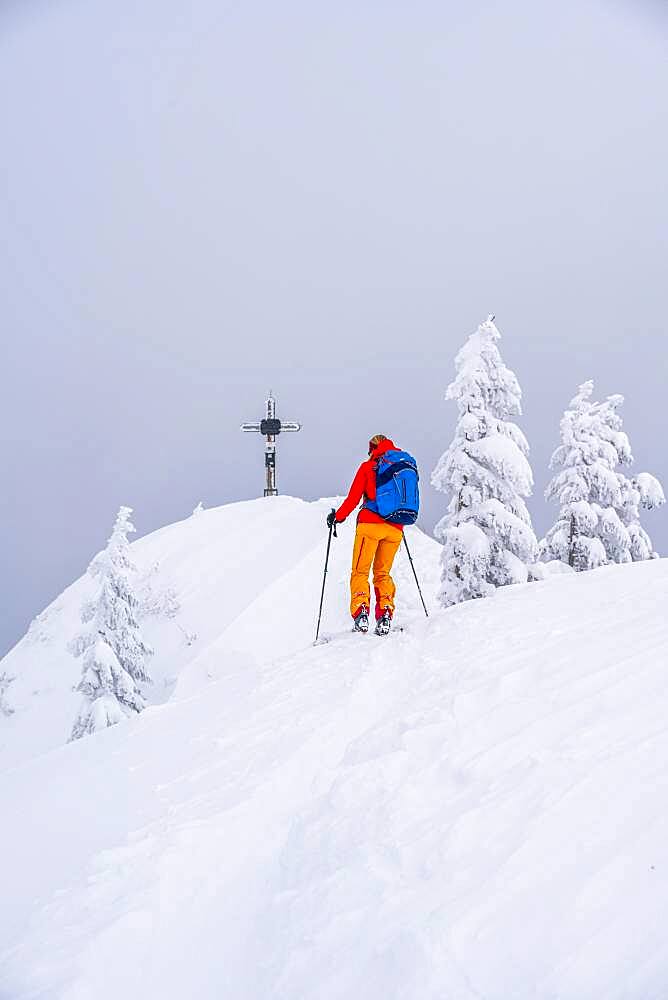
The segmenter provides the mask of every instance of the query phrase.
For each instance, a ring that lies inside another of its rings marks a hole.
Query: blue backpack
[[[419,509],[419,476],[415,459],[407,452],[394,449],[383,453],[376,461],[376,501],[366,500],[363,507],[376,513],[388,522],[403,525],[412,524],[417,520]]]

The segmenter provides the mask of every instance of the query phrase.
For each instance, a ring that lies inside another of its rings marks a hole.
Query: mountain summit
[[[405,552],[397,557],[397,630],[384,638],[350,634],[346,591],[353,525],[346,524],[333,544],[322,629],[328,642],[312,646],[326,540],[327,499],[311,504],[282,496],[204,511],[132,544],[132,556],[141,572],[145,633],[154,651],[148,708],[130,720],[67,745],[78,702],[79,663],[66,651],[91,582],[84,577],[60,596],[0,665],[9,715],[0,715],[0,836],[4,861],[0,913],[0,997],[16,1000],[220,999],[500,1000],[660,998],[668,980],[662,921],[668,900],[667,827],[668,804],[667,561],[655,560],[501,589],[489,598],[438,611],[435,605],[440,545],[411,528],[410,545],[432,616],[425,619]]]

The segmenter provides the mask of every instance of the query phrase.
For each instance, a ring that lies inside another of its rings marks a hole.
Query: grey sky
[[[666,19],[660,4],[565,0],[560,4],[521,2],[234,3],[172,0],[24,0],[0,5],[0,295],[3,341],[0,441],[4,484],[0,496],[4,564],[0,653],[19,637],[31,618],[79,573],[106,538],[119,503],[134,505],[140,534],[188,514],[201,498],[207,506],[256,495],[262,483],[261,442],[238,431],[240,421],[259,418],[268,387],[274,387],[282,416],[303,421],[304,431],[280,441],[280,490],[309,498],[345,492],[370,434],[384,432],[416,453],[426,475],[451,437],[455,408],[442,400],[457,348],[489,310],[496,313],[504,356],[522,382],[536,488],[532,509],[539,534],[554,514],[541,499],[562,411],[580,382],[593,376],[600,395],[621,391],[637,466],[668,480],[666,452],[666,162],[668,154]],[[644,522],[659,548],[668,553],[668,514],[658,511]],[[445,500],[426,488],[422,525],[431,530]]]

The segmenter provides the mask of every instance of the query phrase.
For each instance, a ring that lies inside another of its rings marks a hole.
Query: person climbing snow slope
[[[350,609],[356,631],[367,632],[369,627],[370,590],[369,574],[373,566],[373,582],[375,597],[376,634],[385,636],[390,630],[392,617],[395,609],[395,585],[390,572],[394,558],[402,540],[403,526],[416,521],[419,505],[418,475],[416,462],[411,455],[396,448],[393,441],[379,433],[370,439],[368,447],[369,458],[358,469],[346,499],[339,508],[328,515],[327,522],[330,529],[334,522],[342,523],[363,499],[363,504],[358,514],[353,553],[350,584],[351,594]]]

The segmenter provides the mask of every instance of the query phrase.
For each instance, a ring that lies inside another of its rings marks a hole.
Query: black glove
[[[326,521],[328,528],[332,529],[337,522],[336,519],[336,512],[332,509],[328,515]]]

